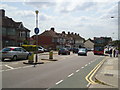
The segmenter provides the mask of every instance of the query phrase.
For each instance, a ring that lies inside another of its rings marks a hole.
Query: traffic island
[[[52,61],[59,61],[56,59],[42,59],[40,60]]]
[[[23,64],[35,65],[38,64],[44,64],[44,62],[36,62],[38,63],[30,62],[23,62]]]

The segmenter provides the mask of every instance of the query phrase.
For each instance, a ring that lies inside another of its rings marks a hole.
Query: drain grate
[[[113,76],[113,74],[103,74],[106,76]]]

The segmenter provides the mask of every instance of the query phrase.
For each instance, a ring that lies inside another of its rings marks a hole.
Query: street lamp
[[[39,11],[37,10],[35,11],[36,15],[36,28],[33,30],[35,30],[36,38],[36,52],[35,63],[39,62],[38,61],[38,35],[39,31],[38,24],[38,15]]]

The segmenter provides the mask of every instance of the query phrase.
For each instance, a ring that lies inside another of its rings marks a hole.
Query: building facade
[[[86,48],[89,50],[92,50],[94,47],[94,41],[90,39],[89,39],[85,41],[84,46]]]
[[[0,10],[0,14],[1,16],[0,17],[2,18],[1,21],[2,19],[1,25],[2,23],[1,27],[2,26],[1,30],[2,28],[1,32],[2,30],[2,47],[11,46],[19,46],[23,44],[29,44],[30,32],[30,30],[29,30],[23,26],[22,22],[15,22],[13,19],[6,16],[5,15],[5,10],[1,9],[3,10]]]
[[[75,34],[68,32],[68,34],[64,31],[61,33],[57,33],[54,28],[49,29],[51,30],[46,30],[42,33],[39,35],[38,36],[38,45],[43,46],[45,48],[49,49],[58,50],[60,48],[67,47],[65,48],[70,48],[82,46],[85,44],[83,44],[84,42],[84,38],[80,37],[79,34]],[[34,38],[32,39],[36,40],[36,36],[35,35],[31,37]],[[32,43],[35,44],[37,43]]]

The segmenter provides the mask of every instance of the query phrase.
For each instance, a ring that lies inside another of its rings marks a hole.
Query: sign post
[[[35,64],[38,62],[38,54],[37,56],[38,52],[38,36],[39,32],[38,23],[38,15],[39,11],[37,10],[35,11],[36,15],[36,29],[35,27],[34,31],[36,35],[36,55],[35,60]],[[36,65],[34,65],[34,66],[35,66]]]

